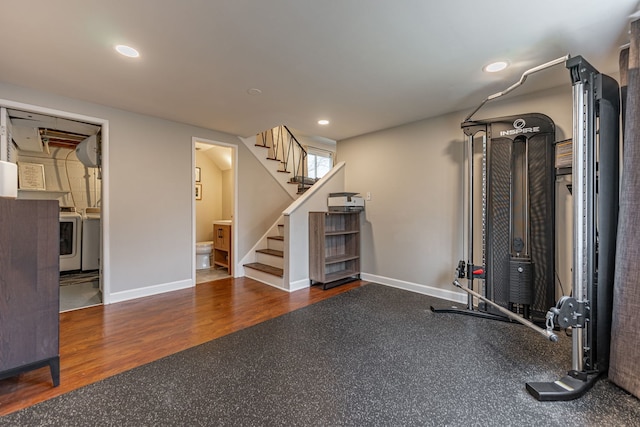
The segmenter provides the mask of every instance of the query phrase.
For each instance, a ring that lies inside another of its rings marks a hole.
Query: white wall
[[[346,162],[346,191],[365,193],[370,192],[373,197],[366,204],[365,219],[362,224],[361,266],[364,275],[381,282],[447,297],[433,290],[455,291],[451,284],[458,260],[466,258],[463,231],[466,219],[463,215],[464,198],[463,189],[465,138],[459,126],[469,112],[463,111],[337,142],[338,159]],[[549,115],[556,124],[556,140],[570,138],[572,133],[572,102],[570,83],[563,87],[535,94],[487,104],[474,118],[478,119],[538,112]]]
[[[113,302],[193,285],[193,174],[192,163],[193,137],[238,145],[238,172],[239,214],[235,221],[239,230],[238,249],[250,248],[267,229],[261,225],[273,223],[273,218],[265,219],[266,212],[281,212],[284,208],[279,186],[262,171],[257,162],[236,136],[139,114],[7,84],[0,82],[0,93],[2,99],[108,120],[109,138],[108,154],[109,170],[105,172],[105,188],[103,218],[108,218],[108,247],[105,256],[109,261],[109,282],[110,296],[104,299]]]
[[[6,84],[0,82],[0,92],[5,99],[109,120],[109,164],[108,201],[109,232],[110,287],[114,301],[190,286],[193,282],[192,210],[192,137],[238,145],[238,211],[235,219],[238,230],[237,259],[241,259],[289,204],[291,199],[236,136]],[[337,144],[338,157],[347,163],[345,190],[372,194],[362,226],[362,269],[364,273],[420,286],[448,289],[457,260],[463,257],[462,237],[462,202],[463,136],[459,124],[468,112],[460,112],[342,141]],[[567,87],[487,105],[476,118],[539,112],[549,115],[558,127],[556,140],[571,137],[571,88]]]

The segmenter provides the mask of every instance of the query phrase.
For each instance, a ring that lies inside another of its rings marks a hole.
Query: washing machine
[[[81,243],[82,215],[78,213],[74,207],[61,207],[59,219],[60,227],[60,272],[77,270],[81,270]]]
[[[100,208],[86,208],[84,212],[82,230],[82,258],[81,269],[84,271],[98,270],[100,267],[100,256],[101,246],[100,242],[101,228],[101,223]]]

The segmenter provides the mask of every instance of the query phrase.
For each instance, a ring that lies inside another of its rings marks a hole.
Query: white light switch
[[[367,201],[371,201],[372,197],[371,192],[366,192],[366,199]]]

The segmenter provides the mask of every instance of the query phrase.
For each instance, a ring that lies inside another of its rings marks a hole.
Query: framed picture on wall
[[[202,198],[202,184],[195,184],[195,199],[197,200],[201,200]]]
[[[195,181],[197,182],[201,182],[201,169],[200,167],[196,167],[195,170]]]
[[[42,191],[46,190],[44,165],[42,164],[18,162],[18,168],[19,172],[18,176],[19,180],[19,188],[29,190],[38,190]]]

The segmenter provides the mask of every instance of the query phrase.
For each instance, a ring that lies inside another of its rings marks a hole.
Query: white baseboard
[[[192,279],[178,281],[156,285],[125,291],[112,293],[108,302],[113,303],[121,302],[138,298],[145,297],[178,290],[193,287],[194,283]]]
[[[289,291],[290,292],[292,292],[310,287],[310,282],[308,278],[300,280],[294,282],[290,282]]]
[[[425,285],[379,276],[366,273],[361,273],[361,279],[367,281],[406,290],[439,298],[462,304],[466,304],[467,300],[467,294],[462,292],[457,292]]]

